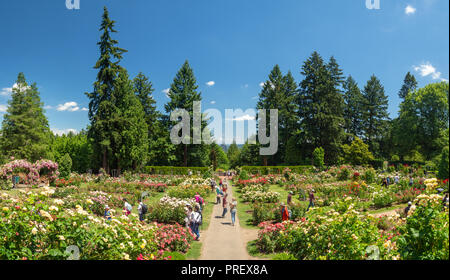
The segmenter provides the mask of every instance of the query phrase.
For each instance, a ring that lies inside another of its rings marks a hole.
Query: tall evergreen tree
[[[342,77],[342,73],[334,59],[330,60],[330,64],[325,64],[321,56],[315,51],[303,65],[301,73],[304,77],[304,80],[300,82],[300,88],[298,101],[299,107],[299,115],[301,119],[302,137],[302,144],[305,154],[311,154],[315,147],[323,147],[325,150],[325,159],[327,163],[334,163],[337,161],[340,147],[342,142],[344,122],[343,115],[343,99],[340,90]]]
[[[192,68],[190,66],[188,61],[186,61],[176,75],[171,86],[168,94],[170,101],[165,106],[165,111],[169,114],[177,109],[184,109],[189,112],[191,121],[193,117],[193,101],[201,101],[201,93],[197,91],[198,87]],[[176,147],[176,154],[179,161],[178,164],[182,164],[184,166],[206,166],[208,159],[208,147],[202,143],[194,145],[186,144],[181,144]],[[201,130],[207,125],[206,120],[202,119]],[[174,123],[169,123],[169,130],[173,127]],[[191,137],[193,129],[191,124]]]
[[[97,79],[94,84],[94,90],[90,93],[86,93],[90,100],[89,107],[89,117],[91,124],[89,131],[89,137],[94,139],[94,150],[96,155],[101,155],[101,165],[109,174],[111,161],[110,157],[115,154],[112,148],[112,144],[113,138],[118,136],[113,134],[114,128],[109,122],[114,116],[119,114],[115,105],[115,98],[113,94],[116,79],[121,68],[120,63],[123,53],[127,51],[118,47],[118,41],[112,39],[111,34],[118,32],[114,29],[115,21],[110,20],[107,8],[105,6],[100,31],[102,31],[101,39],[98,43],[100,50],[100,57],[93,69],[98,69]]]
[[[7,157],[15,156],[15,158],[26,159],[33,162],[43,157],[44,158],[51,156],[49,153],[49,146],[51,139],[51,134],[46,116],[44,115],[43,104],[40,99],[39,93],[36,84],[28,85],[23,73],[19,73],[16,84],[13,88],[12,98],[8,103],[9,105],[3,119],[0,142],[0,146]]]
[[[363,96],[355,80],[350,75],[343,84],[344,92],[344,98],[345,106],[344,110],[345,128],[346,133],[352,135],[351,139],[347,139],[351,142],[356,137],[360,137],[362,133],[362,120],[363,112],[362,110]]]
[[[379,144],[384,131],[388,128],[386,127],[389,116],[387,111],[388,107],[388,98],[385,94],[384,89],[379,79],[373,74],[364,88],[363,95],[364,99],[363,104],[363,115],[364,137],[369,146],[371,152],[375,155],[380,155]]]
[[[145,115],[145,120],[147,124],[148,128],[148,136],[150,157],[149,160],[151,161],[157,153],[162,151],[156,151],[161,148],[161,141],[157,140],[163,136],[162,130],[165,129],[161,124],[160,119],[162,117],[160,112],[157,111],[156,106],[156,102],[152,95],[154,91],[152,84],[149,80],[143,73],[139,73],[133,81],[135,94],[139,99],[143,107]]]
[[[275,65],[270,74],[259,96],[259,100],[257,104],[257,109],[264,109],[268,110],[273,109],[277,109],[279,122],[278,127],[278,139],[279,144],[277,153],[271,157],[265,157],[265,158],[269,165],[276,165],[283,162],[286,148],[288,140],[292,135],[294,133],[298,117],[296,113],[297,109],[297,104],[295,103],[295,99],[297,91],[297,86],[291,72],[290,72],[284,77],[278,65]],[[267,110],[266,119],[266,123],[268,124],[270,120],[270,116]]]
[[[412,75],[409,71],[405,76],[403,85],[399,92],[399,96],[401,99],[405,99],[409,92],[415,91],[417,88],[418,83],[417,82],[414,75]]]
[[[116,118],[111,120],[115,127],[113,134],[115,136],[114,141],[114,155],[117,160],[116,167],[120,173],[120,169],[135,169],[141,166],[147,162],[148,150],[148,127],[145,118],[145,113],[142,105],[139,99],[135,94],[132,82],[129,78],[127,71],[121,68],[118,77],[115,82],[114,89],[114,95],[116,99],[116,106],[119,113]]]

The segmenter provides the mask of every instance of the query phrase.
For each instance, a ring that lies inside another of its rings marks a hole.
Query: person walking
[[[235,224],[236,215],[237,211],[237,200],[234,198],[233,198],[231,203],[230,204],[230,209],[232,225],[234,226]]]
[[[200,237],[199,229],[201,222],[202,218],[200,212],[199,212],[200,210],[198,205],[196,205],[193,212],[191,212],[190,219],[191,229],[192,231],[196,236],[195,240],[198,241]]]
[[[309,194],[309,205],[307,209],[307,211],[311,208],[309,207],[313,207],[315,206],[314,201],[315,203],[315,198],[314,194],[315,190],[313,189],[312,189]]]
[[[123,199],[124,203],[124,207],[125,215],[128,216],[131,214],[132,208],[131,204],[129,203],[128,202],[126,198]]]
[[[216,204],[220,204],[221,200],[221,195],[223,195],[223,193],[220,188],[220,187],[216,185]]]
[[[228,194],[227,192],[224,192],[223,199],[223,209],[222,218],[224,218],[228,210],[227,206],[227,202]]]
[[[407,215],[410,210],[412,206],[412,202],[410,202],[412,201],[408,202],[408,206],[404,209],[404,214]]]
[[[289,212],[285,204],[283,203],[281,203],[281,214],[282,220],[283,222],[289,220]]]
[[[146,205],[141,201],[143,200],[139,200],[138,209],[139,219],[141,222],[144,221],[144,216],[147,212],[147,210],[148,210]]]
[[[287,197],[287,205],[291,205],[292,203],[292,199],[293,193],[294,192],[290,191]]]
[[[203,209],[204,200],[197,191],[196,194],[194,197],[196,201],[196,203],[198,203],[200,207],[201,212]]]

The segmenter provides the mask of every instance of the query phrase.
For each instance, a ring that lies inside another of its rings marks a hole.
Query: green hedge
[[[292,172],[296,173],[301,174],[305,173],[313,169],[313,166],[309,165],[306,165],[302,166],[242,166],[241,169],[246,171],[251,174],[259,174],[263,175],[272,174],[281,174],[285,168],[289,168]]]
[[[195,176],[199,171],[201,175],[203,175],[208,172],[208,167],[181,167],[161,166],[145,166],[144,168],[144,172],[148,174],[169,175],[188,175],[190,169]]]
[[[425,166],[426,164],[425,162],[409,161],[388,161],[388,164],[389,166],[394,165],[397,169],[399,165],[405,165],[405,164],[409,166],[416,167],[421,166]],[[373,160],[368,163],[374,168],[377,169],[382,169],[383,167],[384,160],[376,159],[378,160]]]

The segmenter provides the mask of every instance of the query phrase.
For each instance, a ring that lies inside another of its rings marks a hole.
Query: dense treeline
[[[169,101],[164,105],[165,112],[158,112],[153,95],[153,85],[147,76],[140,72],[133,80],[120,63],[126,51],[118,46],[118,42],[112,38],[115,23],[110,17],[105,7],[101,25],[101,37],[98,43],[100,56],[94,67],[98,71],[92,92],[86,93],[89,100],[89,113],[90,125],[82,133],[58,136],[51,134],[36,84],[28,85],[23,74],[19,74],[8,108],[3,120],[0,138],[0,161],[5,162],[11,157],[28,159],[33,161],[42,157],[55,160],[59,162],[71,160],[72,171],[83,172],[89,170],[98,171],[101,167],[109,174],[113,168],[120,172],[124,170],[141,169],[145,166],[188,166],[226,168],[240,166],[267,165],[274,166],[315,164],[314,155],[320,152],[326,165],[345,163],[365,164],[374,159],[398,161],[430,161],[435,167],[448,165],[449,123],[449,86],[448,82],[434,83],[419,89],[415,76],[408,72],[398,94],[402,100],[397,118],[390,120],[388,112],[388,99],[381,81],[373,74],[361,88],[351,75],[346,76],[333,56],[328,61],[314,51],[298,70],[303,77],[300,82],[296,82],[291,72],[283,73],[278,65],[274,66],[259,95],[256,109],[279,109],[279,138],[278,152],[271,156],[259,156],[260,144],[250,145],[248,141],[240,148],[234,143],[226,149],[217,144],[173,145],[170,139],[170,130],[177,123],[170,120],[169,114],[179,108],[186,109],[193,117],[192,102],[203,100],[193,70],[186,60],[175,77],[168,93]],[[202,121],[201,126],[205,128],[208,121]]]

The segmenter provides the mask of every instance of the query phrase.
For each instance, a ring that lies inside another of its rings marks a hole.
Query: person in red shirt
[[[283,203],[281,203],[281,207],[282,221],[286,221],[289,220],[289,213],[287,208],[285,204]]]

